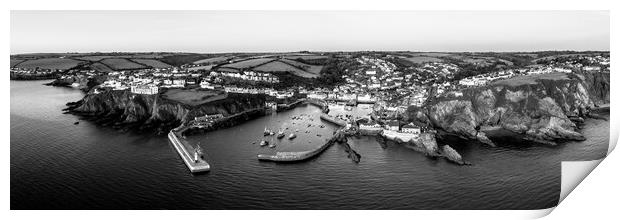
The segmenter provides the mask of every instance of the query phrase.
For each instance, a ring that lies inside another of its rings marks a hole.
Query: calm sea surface
[[[11,209],[539,209],[556,206],[560,191],[560,160],[597,160],[606,154],[609,134],[609,122],[599,120],[588,120],[582,131],[588,139],[582,142],[567,142],[554,147],[541,146],[515,141],[498,142],[498,147],[494,148],[467,141],[447,141],[474,166],[457,166],[440,159],[430,159],[402,145],[390,143],[384,148],[372,138],[350,138],[349,143],[362,157],[359,165],[349,159],[343,147],[335,145],[316,158],[302,163],[282,164],[258,161],[255,156],[260,153],[271,153],[275,150],[258,146],[264,128],[290,128],[286,132],[297,131],[298,137],[292,141],[285,139],[277,141],[276,150],[299,151],[314,148],[330,136],[335,127],[322,123],[318,117],[319,109],[313,106],[302,106],[289,111],[256,119],[235,127],[187,137],[191,143],[200,143],[212,168],[208,174],[191,175],[165,135],[123,133],[84,121],[74,125],[78,117],[61,113],[67,102],[82,99],[83,93],[72,89],[43,86],[44,81],[11,81],[10,199]],[[289,120],[293,116],[301,116],[304,120]],[[359,106],[357,110],[366,111],[366,106]]]

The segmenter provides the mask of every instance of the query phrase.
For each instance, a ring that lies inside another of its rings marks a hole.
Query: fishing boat
[[[267,136],[271,134],[271,131],[265,127],[264,130],[264,136]]]
[[[265,140],[262,140],[260,143],[260,145],[261,147],[266,146],[270,143],[269,142]]]
[[[296,136],[293,132],[292,134],[289,135],[288,139],[291,140],[297,137]]]
[[[280,129],[277,135],[277,138],[280,139],[284,137],[285,135],[283,131],[281,130]]]

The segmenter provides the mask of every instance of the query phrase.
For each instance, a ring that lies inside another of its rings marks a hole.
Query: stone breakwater
[[[579,124],[583,119],[591,116],[591,109],[609,102],[609,73],[598,72],[558,75],[554,78],[548,77],[534,78],[528,81],[517,81],[510,79],[504,82],[498,82],[487,86],[462,90],[459,94],[449,94],[432,99],[422,108],[410,107],[408,111],[407,120],[426,124],[430,127],[466,139],[477,140],[490,146],[495,146],[481,127],[498,127],[518,134],[529,140],[554,145],[557,141],[572,140],[584,140],[585,138],[579,131]]]

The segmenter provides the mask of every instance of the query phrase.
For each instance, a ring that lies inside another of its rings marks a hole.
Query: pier
[[[194,173],[205,172],[210,170],[210,165],[206,161],[199,157],[195,160],[193,153],[195,148],[185,141],[177,136],[182,133],[186,128],[175,128],[168,133],[168,137],[170,141],[190,171],[190,172]]]

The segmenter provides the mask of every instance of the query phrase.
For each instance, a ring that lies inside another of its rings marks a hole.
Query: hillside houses
[[[259,82],[274,83],[279,83],[279,79],[278,77],[273,75],[274,74],[260,72],[250,71],[244,71],[240,73],[230,72],[218,72],[212,71],[209,76],[220,77],[227,77],[240,80],[249,81]]]
[[[131,92],[137,94],[144,94],[151,95],[158,94],[158,90],[159,90],[158,86],[154,85],[150,84],[152,85],[132,85],[131,88]]]

